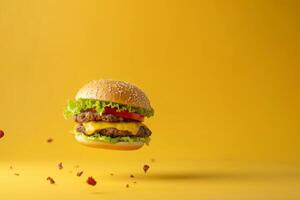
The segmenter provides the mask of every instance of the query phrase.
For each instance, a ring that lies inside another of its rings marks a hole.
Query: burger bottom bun
[[[107,149],[118,150],[135,150],[141,148],[144,144],[145,143],[139,142],[130,143],[124,142],[119,142],[114,144],[105,142],[88,140],[80,135],[75,135],[75,139],[81,144],[87,146],[97,148]]]

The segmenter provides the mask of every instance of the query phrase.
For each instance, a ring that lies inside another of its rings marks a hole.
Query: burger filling
[[[94,100],[84,99],[80,99],[78,100],[69,102],[68,106],[65,110],[65,117],[69,117],[73,116],[75,120],[78,124],[75,129],[75,134],[79,135],[84,138],[88,140],[108,142],[112,143],[123,142],[142,142],[148,144],[150,140],[151,131],[147,127],[147,126],[141,123],[144,119],[144,115],[145,116],[149,117],[153,115],[153,110],[146,110],[141,108],[133,107],[111,102]]]

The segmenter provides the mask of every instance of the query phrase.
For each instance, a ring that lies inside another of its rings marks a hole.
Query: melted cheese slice
[[[145,126],[141,123],[135,122],[117,122],[113,123],[109,122],[84,122],[83,125],[85,129],[87,135],[90,135],[94,133],[95,131],[107,128],[115,128],[119,130],[130,131],[133,135],[137,134],[138,130],[139,130],[140,126]]]

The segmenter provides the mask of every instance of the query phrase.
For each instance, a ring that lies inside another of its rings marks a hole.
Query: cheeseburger
[[[144,92],[137,87],[129,83],[123,81],[105,80],[94,80],[83,86],[76,95],[75,100],[69,102],[64,112],[65,117],[68,118],[73,117],[76,123],[74,132],[76,140],[80,143],[87,146],[99,148],[121,150],[133,150],[141,148],[144,144],[149,144],[150,140],[151,131],[143,122],[145,117],[149,117],[153,116],[154,112],[147,97]]]

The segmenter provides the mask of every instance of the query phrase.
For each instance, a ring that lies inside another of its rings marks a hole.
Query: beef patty
[[[134,120],[122,118],[123,117],[116,116],[111,114],[107,114],[103,113],[102,115],[98,113],[93,109],[92,110],[88,110],[80,113],[76,115],[75,116],[75,121],[79,123],[87,122],[92,121],[97,121],[114,122],[127,122],[134,121]]]
[[[138,130],[137,134],[133,135],[130,131],[123,130],[119,130],[115,128],[109,128],[101,129],[95,132],[94,134],[99,134],[112,137],[134,136],[141,137],[147,137],[151,135],[152,133],[150,129],[149,129],[145,126],[140,126],[139,130]],[[79,124],[76,129],[79,132],[86,134],[85,127],[81,124]]]

